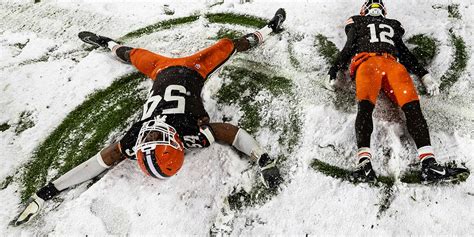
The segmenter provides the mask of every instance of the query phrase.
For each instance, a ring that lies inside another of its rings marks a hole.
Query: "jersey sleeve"
[[[355,19],[356,18],[352,17],[345,21],[347,22],[346,23],[345,30],[347,38],[346,42],[343,49],[341,51],[338,55],[335,62],[333,66],[335,67],[339,70],[347,67],[347,65],[350,61],[354,53],[354,48],[356,41],[356,34]]]
[[[135,158],[135,152],[134,147],[143,122],[141,121],[132,125],[130,129],[127,132],[122,138],[119,143],[121,152],[125,157],[133,159]]]
[[[209,147],[215,140],[214,132],[212,130],[210,126],[206,125],[201,125],[197,134],[193,135],[185,135],[183,136],[183,140],[185,148],[189,149],[194,148],[200,148]]]
[[[405,44],[402,39],[402,35],[406,32],[398,21],[398,29],[400,37],[395,38],[395,45],[398,51],[398,56],[399,62],[405,66],[409,72],[410,72],[416,75],[420,78],[427,74],[428,72],[419,62],[418,60],[413,53],[409,50]]]

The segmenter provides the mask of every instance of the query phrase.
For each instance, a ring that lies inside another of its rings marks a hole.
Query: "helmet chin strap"
[[[383,9],[377,8],[371,8],[373,9],[369,9],[367,15],[372,16],[384,16],[382,10]]]

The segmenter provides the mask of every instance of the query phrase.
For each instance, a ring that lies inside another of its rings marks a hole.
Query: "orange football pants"
[[[234,44],[232,40],[226,38],[220,40],[213,45],[190,56],[181,58],[171,58],[160,55],[141,48],[135,48],[130,53],[130,61],[138,70],[152,79],[155,80],[158,73],[162,70],[172,66],[183,66],[195,70],[205,79],[215,70],[229,59],[234,51]]]
[[[356,89],[356,96],[359,101],[368,100],[374,104],[375,104],[380,90],[383,89],[384,93],[395,103],[402,107],[407,103],[414,101],[419,100],[417,92],[409,73],[403,65],[396,61],[396,58],[388,54],[379,55],[374,53],[360,53],[363,54],[368,54],[368,57],[364,56],[364,61],[357,66],[357,70],[355,71]],[[361,57],[359,53],[357,56]]]

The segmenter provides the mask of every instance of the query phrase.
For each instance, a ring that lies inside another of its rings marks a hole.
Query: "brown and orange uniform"
[[[356,131],[358,147],[370,147],[370,135],[373,129],[372,120],[372,113],[378,96],[381,90],[406,113],[408,129],[418,147],[430,145],[428,128],[421,112],[418,95],[409,71],[420,78],[428,73],[408,49],[402,39],[405,32],[399,21],[381,16],[361,16],[357,15],[347,19],[345,30],[347,37],[346,43],[329,73],[334,77],[336,72],[349,66],[350,75],[356,82],[356,95],[358,102],[358,114],[356,120]]]

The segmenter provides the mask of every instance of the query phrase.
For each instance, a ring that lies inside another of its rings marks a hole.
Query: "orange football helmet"
[[[151,120],[144,123],[139,133],[137,141],[135,146],[136,150],[136,155],[139,166],[144,173],[155,178],[167,179],[177,173],[182,166],[184,161],[184,146],[175,129],[171,126],[159,120]]]

